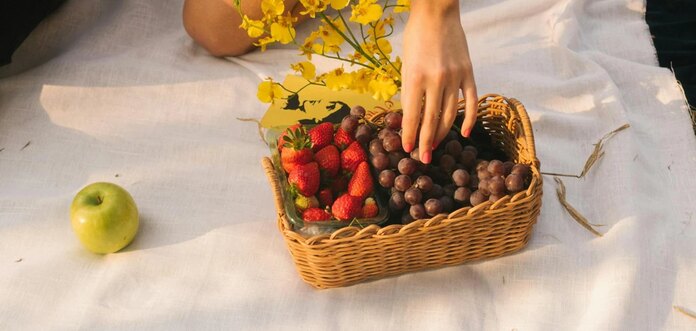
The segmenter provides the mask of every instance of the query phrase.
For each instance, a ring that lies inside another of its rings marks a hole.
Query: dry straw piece
[[[278,214],[277,224],[300,274],[304,281],[317,288],[331,288],[344,286],[363,281],[420,270],[456,265],[471,261],[497,257],[517,251],[526,246],[540,211],[542,196],[542,180],[539,161],[536,156],[531,124],[523,105],[519,101],[498,95],[485,95],[479,101],[478,121],[491,137],[495,145],[506,153],[515,162],[530,165],[532,176],[528,189],[511,196],[506,196],[494,203],[486,202],[475,207],[466,207],[447,214],[438,215],[430,219],[417,220],[407,225],[396,224],[382,227],[373,224],[363,228],[352,226],[339,229],[330,234],[324,234],[306,238],[295,232],[285,212],[280,181],[270,158],[263,158],[262,163],[271,185]],[[375,124],[380,126],[384,113],[371,114],[366,117]],[[460,111],[465,105],[459,102]]]
[[[573,218],[581,225],[596,236],[602,237],[603,235],[592,227],[592,226],[586,218],[571,205],[567,202],[566,197],[566,191],[565,186],[561,179],[555,176],[554,179],[558,185],[556,192],[560,203]]]
[[[674,309],[683,314],[691,318],[696,319],[696,314],[679,306],[673,306]]]

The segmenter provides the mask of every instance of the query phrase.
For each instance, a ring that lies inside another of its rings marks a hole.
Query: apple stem
[[[99,195],[97,195],[97,204],[101,204],[103,201],[102,197]]]

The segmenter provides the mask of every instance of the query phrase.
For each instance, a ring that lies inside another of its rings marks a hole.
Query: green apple
[[[139,226],[139,219],[137,207],[131,195],[124,189],[116,184],[105,182],[99,182],[88,185],[78,192],[72,203],[70,212],[72,227],[79,240],[86,248],[95,253],[102,254],[113,253],[125,247],[132,241],[136,234]]]

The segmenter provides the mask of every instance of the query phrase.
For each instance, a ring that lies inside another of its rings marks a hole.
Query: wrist
[[[459,18],[459,0],[413,0],[411,3],[410,15],[437,18],[441,19],[442,18],[454,17]]]

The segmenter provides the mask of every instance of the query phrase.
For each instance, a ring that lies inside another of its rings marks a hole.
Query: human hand
[[[404,32],[401,101],[403,107],[402,144],[406,152],[410,152],[415,148],[420,122],[420,130],[418,142],[420,160],[426,164],[432,162],[432,151],[447,134],[455,120],[460,89],[466,99],[465,114],[461,129],[461,135],[468,137],[475,122],[477,113],[477,93],[465,35],[461,26],[458,0],[412,0],[411,11]]]

